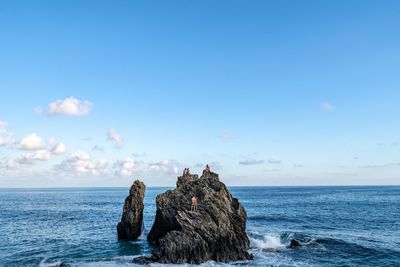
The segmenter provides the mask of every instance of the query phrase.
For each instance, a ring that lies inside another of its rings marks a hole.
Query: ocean
[[[230,191],[245,207],[248,215],[247,230],[251,243],[251,253],[255,256],[253,261],[224,264],[208,262],[200,266],[391,266],[400,266],[400,186],[334,186],[330,187],[229,187]],[[119,241],[117,237],[116,226],[121,216],[124,200],[130,188],[67,188],[65,189],[0,189],[0,266],[59,266],[62,262],[64,266],[136,266],[130,262],[135,256],[149,254],[153,248],[146,243],[146,233],[150,230],[155,214],[155,196],[169,188],[147,188],[145,198],[144,226],[145,230],[140,239],[133,242]],[[287,248],[292,237],[302,242],[302,247],[295,249]]]

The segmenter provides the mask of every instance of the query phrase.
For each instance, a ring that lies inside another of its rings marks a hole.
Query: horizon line
[[[236,185],[226,186],[229,188],[252,188],[257,187],[264,188],[268,187],[270,188],[287,187],[285,188],[296,187],[300,188],[303,187],[395,187],[400,186],[400,184],[364,184],[366,185],[358,184],[334,184],[330,185]],[[36,190],[45,189],[107,189],[128,188],[131,186],[91,186],[93,187],[87,186],[67,186],[63,187],[0,187],[0,190],[4,190],[11,189],[9,190],[24,189],[38,189]],[[176,186],[169,186],[146,186],[146,188],[176,188]]]

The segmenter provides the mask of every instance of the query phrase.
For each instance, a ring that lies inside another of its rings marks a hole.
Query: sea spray
[[[285,248],[286,246],[282,241],[280,235],[276,234],[267,234],[261,239],[254,238],[250,237],[251,247],[252,248],[254,248],[264,250],[279,250]]]

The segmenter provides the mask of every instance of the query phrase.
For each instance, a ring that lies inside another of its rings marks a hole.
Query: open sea
[[[245,206],[248,216],[247,231],[251,241],[251,251],[254,256],[254,261],[223,264],[208,262],[200,266],[396,266],[400,266],[400,186],[390,186],[346,187],[230,187],[230,191]],[[144,232],[140,240],[132,242],[118,241],[116,231],[116,224],[120,221],[124,200],[130,188],[70,188],[68,189],[0,189],[0,266],[60,266],[62,262],[64,266],[136,266],[130,262],[135,256],[149,254],[152,248],[146,243],[146,235],[152,225],[155,213],[155,196],[168,188],[147,188],[145,197]],[[297,249],[286,248],[292,238],[300,240],[303,246]]]

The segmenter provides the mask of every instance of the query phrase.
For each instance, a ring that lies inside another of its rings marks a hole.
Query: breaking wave
[[[278,250],[283,249],[287,246],[281,238],[281,236],[277,234],[266,234],[262,239],[250,237],[251,247],[252,248],[264,250]]]

